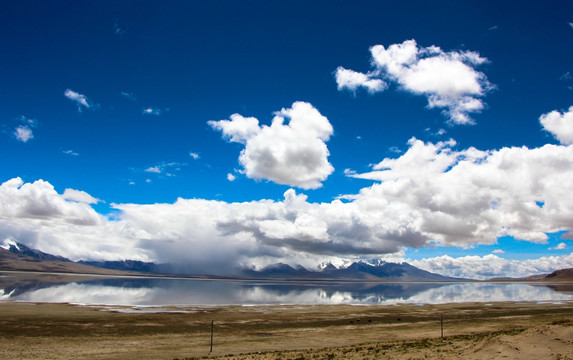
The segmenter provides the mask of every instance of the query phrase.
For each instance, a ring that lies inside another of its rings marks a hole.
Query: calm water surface
[[[61,302],[87,304],[99,304],[141,306],[166,305],[231,305],[284,304],[393,304],[402,303],[433,304],[459,302],[531,301],[550,302],[573,300],[573,284],[493,283],[388,283],[294,282],[232,281],[178,279],[136,278],[110,278],[51,275],[35,276],[7,273],[0,273],[0,300],[11,300],[33,302]]]

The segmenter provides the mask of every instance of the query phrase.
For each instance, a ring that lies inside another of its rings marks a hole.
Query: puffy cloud
[[[27,142],[34,137],[33,133],[31,128],[25,125],[20,125],[15,129],[14,134],[15,138],[20,141],[25,143]]]
[[[42,180],[38,180],[32,183],[25,183],[19,178],[15,178],[0,184],[0,238],[13,239],[24,244],[52,254],[65,256],[74,260],[87,259],[97,259],[116,260],[130,258],[146,261],[150,259],[145,249],[137,246],[137,241],[123,235],[123,224],[111,221],[98,214],[88,203],[97,200],[85,192],[74,190],[67,190],[64,195],[57,193],[51,184]]]
[[[92,107],[91,103],[86,96],[69,89],[65,89],[67,90],[64,93],[65,97],[66,97],[74,102],[78,105],[78,111],[80,111],[81,113],[82,106],[88,109]]]
[[[227,176],[227,180],[231,182],[235,181],[236,178],[232,173],[228,173]]]
[[[548,113],[544,114],[540,117],[540,122],[545,130],[549,132],[558,140],[563,144],[568,145],[573,144],[573,106],[571,106],[567,112],[562,113],[555,110]]]
[[[223,135],[228,141],[246,144],[248,140],[256,136],[260,132],[259,121],[253,117],[244,117],[239,114],[234,114],[230,116],[231,120],[209,121],[208,123],[213,129],[221,131]]]
[[[568,247],[567,246],[564,242],[559,243],[557,246],[556,246],[552,248],[548,248],[551,250],[564,250]]]
[[[385,82],[380,79],[371,78],[369,75],[358,72],[340,67],[338,67],[335,74],[335,78],[337,83],[338,90],[348,89],[354,92],[360,87],[364,87],[369,91],[367,92],[373,93],[385,90],[387,86]]]
[[[354,198],[355,202],[374,211],[391,207],[401,207],[403,214],[411,218],[411,226],[428,242],[444,245],[465,246],[472,244],[492,244],[499,236],[510,235],[518,239],[535,242],[546,242],[547,233],[573,229],[573,205],[561,195],[573,189],[573,147],[549,145],[533,149],[516,147],[484,152],[473,148],[457,151],[453,149],[454,142],[426,143],[412,138],[409,150],[398,158],[388,158],[373,166],[373,171],[363,174],[348,172],[348,176],[374,180],[382,182],[363,189]],[[397,211],[386,220],[399,218],[401,212]]]
[[[473,148],[457,149],[454,140],[428,143],[412,138],[407,151],[373,165],[369,173],[344,172],[349,176],[376,181],[355,194],[344,195],[330,202],[314,203],[292,189],[286,191],[282,201],[266,200],[237,203],[196,199],[179,199],[173,204],[112,204],[117,211],[111,219],[98,215],[88,204],[98,200],[78,190],[67,190],[60,195],[45,180],[27,184],[17,177],[0,185],[0,238],[12,238],[45,251],[72,258],[113,259],[132,259],[173,262],[185,266],[184,270],[220,273],[229,273],[239,265],[263,265],[279,261],[310,266],[323,262],[396,254],[408,247],[417,248],[440,245],[470,247],[475,244],[494,244],[499,237],[508,235],[524,241],[543,243],[547,241],[547,233],[563,232],[562,238],[570,238],[573,225],[573,203],[566,194],[573,193],[573,146],[547,145],[537,148],[515,147],[484,151]],[[229,139],[246,145],[240,158],[248,175],[250,163],[242,158],[257,152],[280,150],[276,160],[286,166],[294,160],[282,153],[297,150],[288,148],[290,139],[303,145],[326,141],[332,133],[330,122],[308,103],[295,103],[292,108],[279,111],[271,125],[248,128],[254,121],[240,121],[247,129],[230,120],[210,123]],[[512,262],[492,254],[485,257],[468,257],[457,259],[445,257],[417,261],[414,265],[451,276],[495,276],[531,273],[570,266],[571,256],[542,258],[537,262]],[[307,186],[299,177],[294,180],[275,172],[281,181]],[[171,163],[148,168],[162,172]],[[284,117],[291,119],[285,126]]]
[[[322,115],[311,104],[303,102],[295,102],[290,109],[283,109],[275,114],[270,126],[259,126],[258,119],[251,117],[246,118],[238,114],[231,115],[231,120],[212,121],[208,122],[211,127],[222,132],[224,137],[230,141],[244,144],[245,148],[241,152],[239,160],[247,177],[255,179],[266,179],[276,183],[299,187],[305,189],[312,189],[322,187],[321,183],[335,170],[328,161],[329,152],[326,144],[333,132],[332,126],[326,117]],[[289,123],[285,124],[285,118],[290,118]]]
[[[367,87],[370,91],[383,89],[384,80],[398,84],[403,90],[416,94],[427,96],[429,108],[442,108],[451,123],[456,124],[471,124],[475,123],[468,114],[482,111],[484,104],[480,98],[492,87],[483,73],[474,68],[488,61],[476,52],[466,51],[457,51],[445,52],[437,46],[419,47],[415,40],[407,40],[400,44],[394,44],[386,48],[382,45],[376,45],[371,48],[373,70],[368,75],[339,67],[336,73],[336,77],[339,90],[345,88],[353,90],[360,86]]]
[[[419,260],[406,260],[411,264],[422,269],[448,276],[478,279],[486,279],[494,277],[524,277],[544,273],[550,273],[559,269],[573,267],[573,253],[568,255],[558,256],[542,257],[537,259],[511,260],[505,259],[492,254],[483,256],[469,256],[454,258],[447,255],[438,257]]]
[[[194,152],[190,152],[189,155],[191,157],[195,160],[197,160],[201,157],[200,156],[199,154]]]
[[[32,129],[38,126],[38,122],[34,119],[30,119],[25,117],[26,116],[22,116],[18,119],[21,124],[16,127],[13,133],[14,136],[17,140],[25,143],[34,138],[33,131]]]

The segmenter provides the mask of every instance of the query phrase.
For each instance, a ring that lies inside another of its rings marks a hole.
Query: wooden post
[[[212,319],[211,326],[211,335],[210,348],[210,352],[208,353],[211,353],[213,349],[213,338],[214,326],[214,322]]]
[[[441,326],[441,337],[443,340],[444,335],[443,337],[443,316],[442,314],[440,318]]]

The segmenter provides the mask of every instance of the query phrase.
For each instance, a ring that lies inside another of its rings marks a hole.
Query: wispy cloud
[[[120,26],[119,22],[120,21],[116,19],[114,22],[114,27],[113,25],[114,33],[119,36],[123,36],[127,34],[127,31]]]
[[[68,89],[64,92],[65,97],[66,97],[76,103],[78,107],[78,111],[80,111],[81,113],[82,107],[89,109],[93,106],[89,100],[86,96],[72,90]]]
[[[228,173],[227,176],[227,180],[231,182],[235,181],[236,179],[236,178],[232,173]]]
[[[189,156],[195,160],[197,160],[201,157],[200,156],[199,154],[194,152],[190,152],[189,155]]]
[[[71,156],[79,156],[79,153],[76,152],[72,150],[66,150],[62,151],[63,154]]]
[[[137,99],[137,98],[133,93],[121,91],[120,94],[121,96],[126,98],[132,101],[136,101]]]
[[[149,108],[143,108],[142,113],[144,115],[149,115],[158,116],[164,113],[165,112],[169,111],[169,108],[162,109],[158,108],[147,107]]]
[[[161,174],[168,177],[175,176],[175,171],[180,171],[182,166],[186,166],[188,164],[175,162],[171,162],[169,163],[163,163],[147,167],[144,171],[144,172],[157,174]]]

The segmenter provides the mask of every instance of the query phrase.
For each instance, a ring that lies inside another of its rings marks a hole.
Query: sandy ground
[[[436,305],[338,306],[253,306],[136,308],[95,306],[85,307],[66,304],[37,304],[2,301],[0,305],[0,359],[182,359],[205,358],[248,359],[498,359],[573,359],[573,302],[554,304],[522,303],[472,303]],[[211,321],[215,322],[213,352],[209,354]],[[444,338],[441,338],[441,315],[443,319]]]

